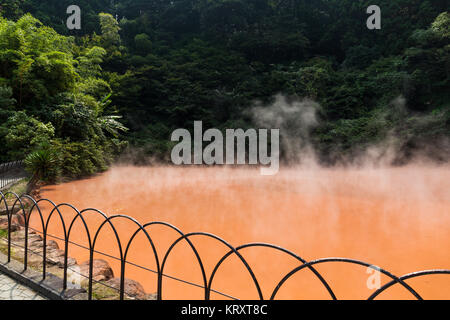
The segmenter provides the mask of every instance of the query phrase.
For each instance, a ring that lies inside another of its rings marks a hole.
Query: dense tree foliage
[[[269,104],[276,94],[313,99],[321,105],[320,124],[312,134],[312,141],[323,162],[330,163],[395,134],[405,155],[422,143],[450,137],[449,67],[450,63],[448,0],[378,0],[382,13],[382,30],[369,30],[366,26],[368,1],[340,0],[94,0],[0,0],[2,18],[0,26],[0,104],[2,123],[0,137],[8,147],[6,158],[16,157],[46,140],[58,148],[66,148],[68,173],[92,172],[109,161],[96,159],[115,151],[120,145],[116,134],[124,128],[114,117],[105,117],[108,94],[130,130],[124,137],[147,153],[164,159],[170,148],[169,138],[172,130],[179,127],[191,128],[194,120],[202,120],[206,126],[222,128],[252,126],[252,120],[246,111],[258,100]],[[73,4],[80,6],[82,13],[82,30],[68,30],[65,25],[67,7]],[[76,155],[92,163],[77,167]],[[93,153],[99,145],[109,152]]]
[[[27,13],[15,22],[0,17],[0,101],[1,105],[0,142],[2,149],[0,160],[23,159],[33,150],[58,150],[58,163],[64,175],[74,177],[93,173],[101,169],[105,169],[115,153],[123,147],[123,143],[116,139],[119,130],[125,130],[124,126],[118,121],[119,115],[109,114],[115,110],[107,110],[110,103],[111,90],[109,85],[101,76],[102,70],[100,66],[106,53],[105,49],[93,45],[85,46],[76,45],[74,38],[60,35]]]

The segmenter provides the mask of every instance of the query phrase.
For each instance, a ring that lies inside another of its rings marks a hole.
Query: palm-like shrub
[[[105,111],[111,103],[110,96],[111,98],[111,94],[107,94],[98,104],[98,108],[97,113],[94,118],[97,126],[99,126],[102,132],[107,132],[113,136],[117,137],[120,131],[124,132],[128,131],[128,128],[118,121],[123,117],[119,115],[104,115]]]
[[[30,184],[34,184],[40,181],[49,182],[53,181],[57,178],[59,170],[59,162],[55,152],[50,149],[40,149],[42,150],[35,151],[31,153],[26,157],[25,162],[26,169],[31,175]]]

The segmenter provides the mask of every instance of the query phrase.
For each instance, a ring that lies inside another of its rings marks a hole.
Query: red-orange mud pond
[[[431,269],[450,269],[450,171],[448,167],[409,166],[404,168],[372,169],[284,169],[274,176],[260,176],[258,169],[146,167],[116,167],[105,173],[92,178],[48,187],[43,190],[42,197],[51,199],[54,203],[71,203],[79,209],[96,208],[109,215],[122,214],[131,216],[143,224],[154,221],[171,223],[185,233],[204,232],[215,234],[236,247],[245,243],[265,242],[286,248],[306,260],[333,257],[341,257],[361,260],[377,266],[399,276],[412,272]],[[279,281],[300,263],[294,258],[274,249],[254,247],[239,251],[251,267],[260,285],[265,299],[269,298]],[[330,285],[338,299],[366,299],[375,291],[366,285],[372,273],[364,266],[338,262],[329,262],[314,266]],[[236,255],[232,255],[219,267],[211,288],[240,299],[259,299],[258,292],[246,268]],[[164,274],[203,286],[203,277],[196,257],[186,241],[179,241],[167,259]],[[288,280],[278,292],[276,299],[329,299],[330,295],[310,269],[303,269]],[[450,275],[431,275],[405,281],[425,299],[450,299]],[[214,239],[201,236],[192,236],[191,240],[203,261],[208,279],[217,262],[228,252],[229,248]],[[145,234],[141,232],[134,239],[126,260],[156,271],[154,255]],[[203,289],[165,277],[163,283],[163,299],[204,299]],[[169,247],[179,236],[175,231],[159,225],[146,228],[157,249],[160,263]],[[157,291],[157,275],[127,264],[125,277],[139,281],[149,294]],[[95,250],[114,256],[120,255],[114,233],[106,224],[99,235]],[[116,219],[113,222],[125,247],[131,235],[138,229],[131,221]],[[413,299],[413,295],[398,284],[377,296],[381,299]],[[87,246],[87,237],[82,221],[78,219],[69,240]],[[84,215],[93,237],[97,228],[104,219],[91,210]],[[69,255],[81,263],[89,259],[88,250],[70,245]],[[63,232],[57,214],[52,217],[49,227],[49,234],[61,236]],[[120,276],[120,263],[96,253],[94,259],[106,259],[113,267],[116,277]],[[75,214],[67,208],[61,208],[67,227]],[[32,222],[33,227],[40,229],[39,215],[33,215]],[[216,293],[211,293],[211,299],[227,299]],[[381,275],[381,284],[389,282],[391,278]],[[45,206],[46,215],[50,206]]]

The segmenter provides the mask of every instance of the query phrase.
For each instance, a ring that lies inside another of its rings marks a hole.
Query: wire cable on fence
[[[205,287],[199,284],[195,283],[166,274],[163,274],[163,277],[183,283],[189,285],[203,289],[207,289]],[[157,274],[157,271],[153,270],[149,268],[135,263],[130,261],[126,261],[125,263],[135,267],[152,273]],[[110,258],[117,261],[121,261],[121,259],[107,253],[101,252],[103,251],[94,250],[94,253]],[[239,300],[239,299],[228,294],[219,291],[211,288],[211,291],[224,297],[234,300]],[[73,245],[86,250],[89,250],[89,248],[70,240],[68,242]],[[119,289],[108,285],[103,282],[95,281],[93,278],[94,283],[98,283],[115,290],[119,292]],[[63,238],[49,234],[47,234],[47,238],[48,237],[61,241],[65,241]],[[68,271],[69,270],[82,276],[87,279],[90,278],[68,267]],[[32,227],[28,227],[28,229],[43,235],[43,232],[36,229]],[[28,248],[28,251],[39,256],[43,257],[43,254],[39,253]],[[11,242],[12,245],[24,249],[25,247],[17,244],[13,242]],[[4,239],[1,240],[4,241]]]

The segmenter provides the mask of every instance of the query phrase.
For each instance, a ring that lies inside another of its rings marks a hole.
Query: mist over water
[[[266,242],[281,246],[298,254],[306,260],[337,256],[364,260],[386,269],[399,276],[410,272],[427,269],[446,268],[450,265],[450,256],[447,250],[450,244],[450,171],[448,166],[433,167],[422,165],[412,165],[399,168],[332,169],[292,167],[282,168],[278,175],[268,177],[260,176],[257,169],[189,167],[146,167],[118,166],[94,178],[49,187],[41,194],[57,203],[68,202],[80,208],[97,208],[109,214],[127,214],[142,222],[163,221],[173,224],[186,233],[200,231],[216,234],[236,246],[250,242]],[[256,273],[267,299],[279,280],[297,265],[296,261],[270,249],[244,249],[242,253]],[[366,287],[367,275],[365,268],[344,264],[332,263],[316,267],[330,284],[339,298],[366,298],[373,292]],[[230,257],[218,273],[212,288],[239,298],[257,299],[257,293],[247,273],[237,259]],[[308,271],[302,271],[291,279],[279,293],[279,298],[296,299],[305,298],[330,298],[320,282]],[[169,259],[165,273],[201,284],[201,273],[194,256],[185,243],[178,245]],[[448,294],[441,289],[450,285],[443,275],[408,281],[425,298],[448,298]],[[226,247],[209,239],[193,237],[192,241],[198,248],[209,275],[214,265],[227,251]],[[163,298],[203,298],[202,290],[165,279]],[[129,260],[150,268],[155,268],[150,247],[144,237],[138,237],[130,252]],[[178,235],[161,227],[152,227],[148,229],[161,257]],[[149,293],[156,291],[156,277],[151,273],[129,266],[125,276],[140,281]],[[107,227],[100,237],[99,250],[118,256],[118,252],[113,235]],[[405,289],[394,287],[379,298],[413,298]],[[115,223],[125,242],[137,228],[131,223]],[[89,258],[86,251],[71,246],[69,253],[81,262]],[[50,233],[61,234],[59,223],[55,218],[50,225]],[[73,238],[85,242],[83,229],[80,223]],[[90,215],[87,219],[93,228],[102,220]],[[104,257],[95,255],[111,262],[118,277],[120,268],[118,263]],[[62,210],[69,217],[73,216],[68,210]],[[224,298],[213,293],[213,298]],[[33,224],[38,227],[38,221],[34,219]],[[382,284],[389,279],[382,277]]]
[[[250,113],[253,122],[256,126],[264,128],[280,128],[280,146],[282,162],[286,165],[308,167],[329,166],[366,168],[371,167],[386,167],[418,163],[431,164],[450,162],[450,140],[441,113],[425,115],[409,110],[405,97],[400,95],[388,103],[386,108],[382,111],[372,115],[371,123],[373,135],[379,137],[369,143],[362,141],[355,143],[347,150],[343,150],[342,146],[327,146],[325,150],[318,151],[318,141],[313,136],[314,130],[324,124],[323,109],[319,103],[308,98],[290,97],[279,94],[274,97],[274,101],[267,105],[256,102]],[[327,133],[331,135],[337,134],[331,131]],[[430,131],[435,133],[429,135]]]
[[[447,163],[439,165],[416,159],[406,166],[392,166],[400,156],[404,137],[396,137],[394,128],[384,141],[368,146],[353,158],[342,157],[336,166],[329,168],[320,167],[311,136],[314,129],[320,125],[320,104],[308,99],[291,99],[278,95],[270,106],[256,105],[250,112],[257,127],[281,129],[280,148],[284,161],[279,173],[273,176],[261,176],[258,167],[208,166],[169,166],[161,165],[137,167],[125,164],[115,166],[107,172],[91,178],[48,187],[42,190],[42,196],[58,203],[71,203],[80,209],[96,208],[110,215],[119,214],[129,215],[143,224],[155,221],[168,222],[186,233],[201,231],[217,235],[236,247],[245,243],[264,242],[283,247],[308,260],[331,257],[343,257],[361,260],[383,268],[398,276],[417,271],[432,269],[448,269],[450,265],[448,250],[450,243],[450,167]],[[269,298],[279,281],[300,263],[296,260],[271,249],[251,248],[241,252],[257,276],[265,298]],[[367,299],[374,290],[367,287],[368,274],[366,268],[342,263],[317,264],[317,269],[329,283],[339,299]],[[238,259],[232,256],[223,263],[214,280],[213,289],[241,299],[258,299],[257,292],[246,270]],[[310,271],[305,270],[292,277],[279,292],[278,299],[329,299],[327,291]],[[194,255],[185,242],[180,242],[174,249],[166,265],[165,274],[202,285],[201,272]],[[197,236],[190,238],[198,250],[209,277],[215,265],[228,251],[227,247],[212,239]],[[442,276],[431,276],[406,281],[426,299],[449,298],[448,293],[441,289],[450,286],[450,280]],[[204,299],[203,290],[166,278],[163,284],[163,299]],[[147,240],[142,233],[136,237],[127,260],[156,271],[153,253]],[[155,244],[161,261],[169,247],[179,236],[175,231],[159,226],[150,226],[147,230]],[[156,274],[131,266],[126,266],[126,277],[141,282],[149,294],[156,291]],[[107,225],[100,234],[97,250],[118,257],[119,250],[111,229]],[[125,245],[137,228],[131,221],[113,220],[122,241]],[[410,299],[412,295],[398,285],[383,293],[381,299]],[[92,234],[104,220],[97,214],[90,212],[85,216]],[[80,220],[71,239],[87,246],[87,238]],[[405,102],[401,97],[392,101],[393,113],[406,118]],[[71,245],[69,253],[81,263],[89,258],[87,251]],[[113,259],[96,254],[95,258],[107,260],[113,267],[115,275],[119,276],[120,264]],[[51,234],[62,235],[61,223],[54,218],[49,228]],[[66,218],[73,217],[73,211],[62,209]],[[212,293],[212,298],[224,299],[221,295]],[[36,217],[31,225],[40,228]],[[381,275],[381,284],[390,280]],[[445,147],[441,152],[445,161]],[[425,123],[431,119],[419,119]]]
[[[450,167],[446,161],[439,165],[417,158],[406,166],[392,166],[400,156],[403,140],[392,131],[385,141],[367,147],[355,158],[341,158],[336,167],[326,168],[319,166],[310,133],[321,123],[318,114],[321,105],[307,99],[293,100],[279,95],[270,106],[256,105],[251,112],[255,124],[262,128],[279,128],[281,133],[280,148],[285,161],[278,174],[273,176],[261,176],[257,167],[208,166],[147,166],[117,165],[105,173],[92,178],[48,187],[42,190],[42,197],[51,199],[56,203],[71,203],[80,209],[96,208],[110,215],[127,214],[143,224],[154,221],[168,222],[187,233],[200,231],[215,234],[235,246],[256,242],[270,243],[290,250],[307,260],[330,257],[341,257],[357,259],[379,266],[398,276],[417,271],[432,269],[448,269],[450,265]],[[270,249],[252,248],[241,252],[257,276],[265,298],[269,298],[277,283],[299,263],[292,258]],[[316,267],[329,283],[339,299],[367,299],[373,291],[367,287],[368,274],[366,268],[342,263],[328,263]],[[224,262],[214,280],[213,289],[241,299],[258,299],[257,292],[246,270],[238,259],[233,256]],[[278,299],[330,299],[326,290],[310,271],[302,271],[291,278],[279,292]],[[168,260],[165,274],[202,285],[200,269],[190,248],[183,242],[178,244]],[[449,293],[441,289],[450,286],[448,276],[431,276],[406,281],[426,299],[449,298]],[[228,250],[223,244],[207,238],[193,237],[192,241],[199,251],[208,277],[216,264]],[[163,286],[163,299],[200,299],[204,298],[203,290],[165,278]],[[142,234],[137,236],[127,260],[156,271],[153,254],[147,241]],[[169,247],[179,236],[174,232],[158,225],[147,229],[156,245],[160,261]],[[142,283],[148,293],[156,292],[156,274],[127,265],[126,276]],[[97,250],[119,257],[117,244],[110,229],[102,230]],[[137,228],[132,222],[113,221],[122,240],[125,244]],[[409,299],[414,297],[400,286],[394,286],[379,297],[386,299]],[[87,251],[71,245],[69,254],[81,262],[89,259]],[[88,244],[80,221],[72,237],[78,242]],[[400,116],[406,112],[404,100],[399,98],[392,102],[395,113]],[[92,212],[85,217],[94,231],[103,220]],[[60,223],[55,218],[48,228],[51,234],[62,235]],[[112,259],[96,254],[95,258],[108,260],[118,277],[121,264]],[[73,213],[63,208],[65,217],[73,217]],[[381,275],[381,284],[390,280]],[[31,224],[39,228],[37,218]],[[216,293],[211,298],[225,298]],[[446,157],[444,147],[440,152]]]
[[[290,99],[282,95],[277,95],[274,102],[268,106],[264,106],[258,103],[251,111],[251,115],[254,123],[259,127],[280,129],[281,134],[280,149],[285,163],[306,166],[315,166],[317,161],[311,141],[311,130],[315,128],[319,124],[318,113],[320,109],[320,104],[309,99]]]

